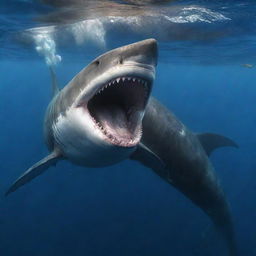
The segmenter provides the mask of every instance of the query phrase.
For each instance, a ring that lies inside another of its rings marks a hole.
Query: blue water
[[[96,56],[114,47],[154,36],[159,41],[159,61],[153,95],[173,111],[182,122],[195,132],[216,132],[230,137],[240,145],[239,149],[224,148],[216,150],[211,158],[231,207],[240,255],[247,256],[256,255],[255,195],[256,191],[255,133],[256,63],[256,6],[254,1],[175,1],[165,5],[148,5],[138,8],[139,14],[130,10],[118,13],[102,13],[103,7],[90,6],[90,15],[82,15],[75,10],[71,20],[57,8],[33,1],[1,1],[0,5],[0,124],[1,143],[0,154],[0,254],[4,256],[71,256],[121,256],[156,256],[179,255],[184,256],[227,255],[222,241],[205,214],[180,193],[163,181],[150,170],[134,162],[126,161],[107,168],[93,169],[75,166],[68,162],[62,162],[6,198],[4,194],[11,183],[24,171],[48,153],[42,137],[44,112],[51,98],[49,70],[46,63],[53,60],[60,84],[64,86],[70,79]],[[46,41],[51,46],[46,49],[39,48]]]

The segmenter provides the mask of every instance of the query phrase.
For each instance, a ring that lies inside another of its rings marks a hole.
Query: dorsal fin
[[[233,147],[238,148],[238,145],[232,140],[224,136],[218,134],[210,133],[200,133],[202,134],[197,134],[197,136],[204,149],[208,156],[216,149],[220,147]]]
[[[13,192],[19,188],[20,187],[31,181],[33,179],[41,174],[45,171],[51,166],[56,164],[58,160],[62,158],[62,156],[59,151],[53,151],[53,152],[35,164],[31,167],[18,178],[11,186],[5,194],[6,196],[12,192]]]
[[[49,66],[51,76],[52,88],[52,96],[55,97],[53,96],[57,95],[60,90],[59,88],[57,79],[55,70],[54,69],[52,66]]]

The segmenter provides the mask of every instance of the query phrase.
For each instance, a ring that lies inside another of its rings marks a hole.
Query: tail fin
[[[233,229],[232,223],[231,222],[229,226],[224,226],[220,228],[221,233],[223,234],[226,241],[227,241],[228,251],[228,256],[238,256],[238,252],[237,243],[235,237],[235,233]]]
[[[223,238],[225,241],[227,248],[228,256],[236,256],[238,255],[237,244],[237,240],[236,242],[234,227],[230,209],[229,205],[226,201],[224,195],[222,194],[223,196],[220,195],[219,199],[216,206],[214,207],[210,207],[208,213],[209,216],[212,220],[216,228],[219,233]]]

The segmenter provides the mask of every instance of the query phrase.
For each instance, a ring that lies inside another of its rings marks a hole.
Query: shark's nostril
[[[124,58],[120,57],[119,62],[119,64],[123,64],[123,59]]]

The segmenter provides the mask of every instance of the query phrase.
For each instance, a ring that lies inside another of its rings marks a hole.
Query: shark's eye
[[[100,63],[100,62],[101,61],[97,60],[94,62],[97,67]]]

